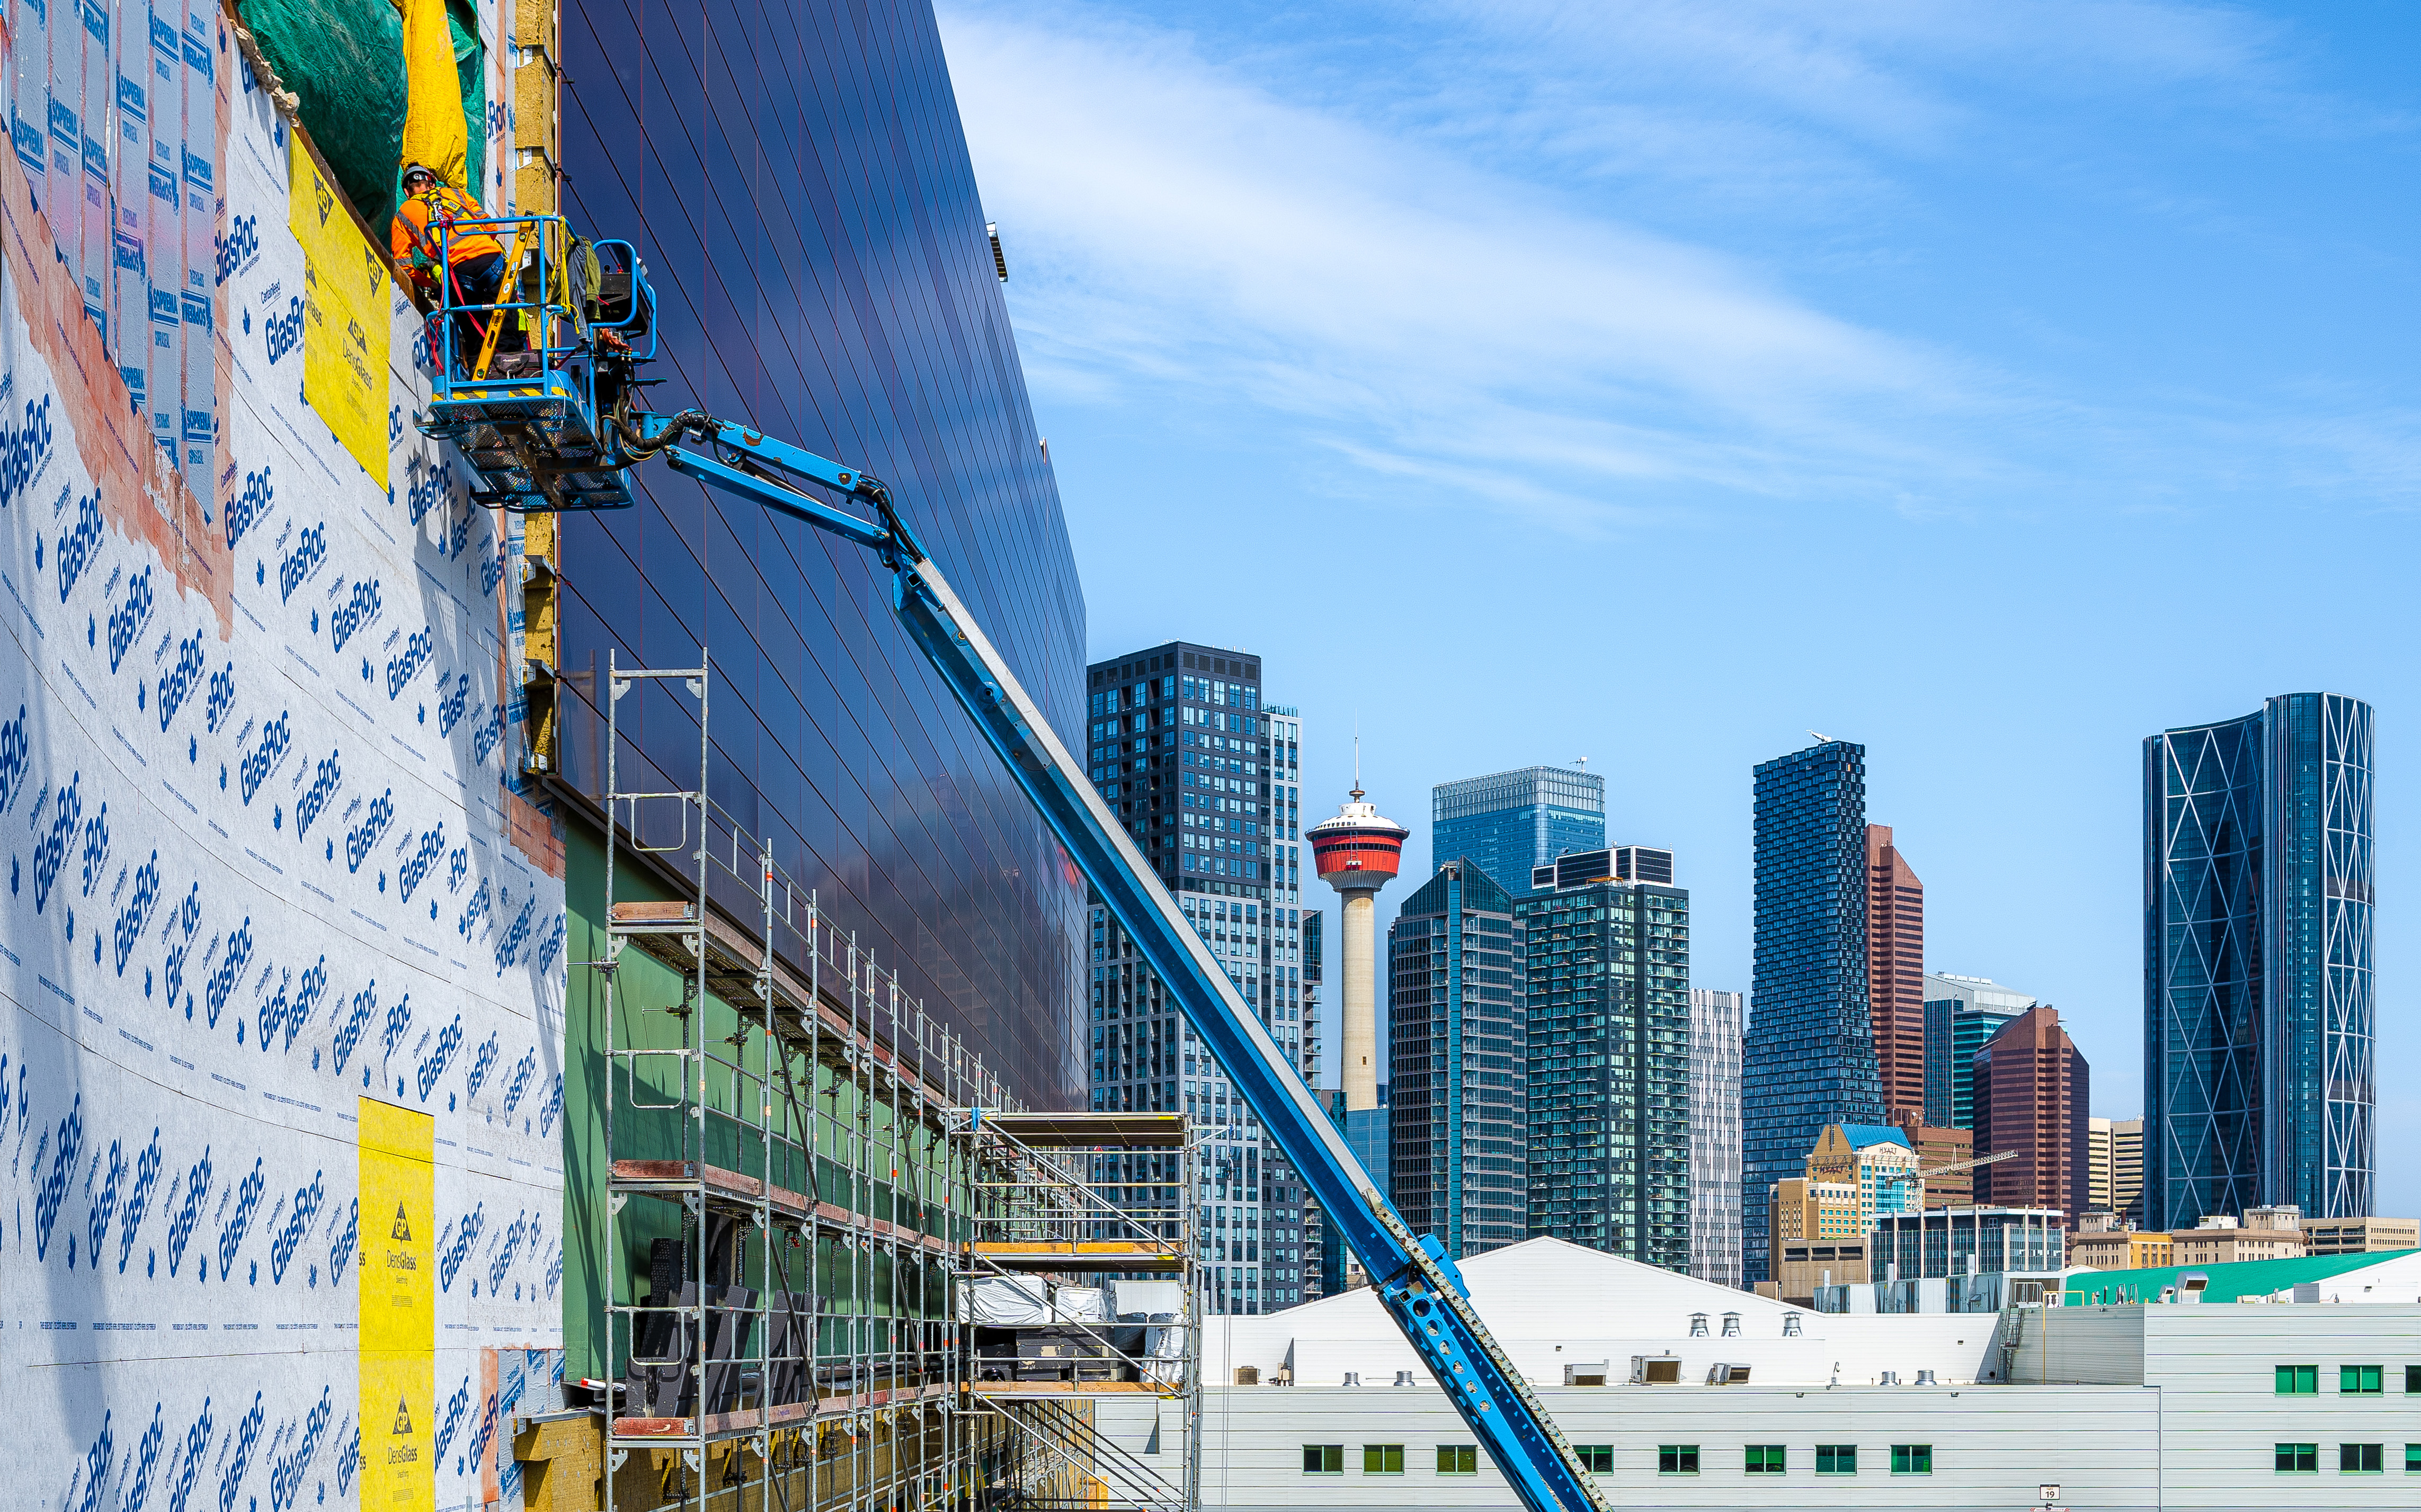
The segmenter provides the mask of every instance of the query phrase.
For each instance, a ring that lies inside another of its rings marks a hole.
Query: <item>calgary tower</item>
[[[1314,851],[1319,877],[1342,895],[1343,1031],[1340,1070],[1349,1131],[1356,1122],[1353,1114],[1370,1115],[1378,1106],[1375,996],[1375,896],[1398,874],[1407,829],[1381,816],[1366,799],[1357,780],[1339,814],[1304,833]],[[1384,1189],[1389,1175],[1382,1167],[1371,1172]]]

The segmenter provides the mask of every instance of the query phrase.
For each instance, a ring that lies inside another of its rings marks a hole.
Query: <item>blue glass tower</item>
[[[1473,862],[1447,861],[1403,904],[1388,933],[1392,1197],[1415,1233],[1434,1233],[1457,1260],[1526,1238],[1525,955],[1511,896]]]
[[[1882,1125],[1885,1119],[1867,996],[1865,766],[1863,745],[1831,740],[1758,765],[1754,771],[1755,844],[1753,988],[1742,1069],[1744,1280],[1768,1281],[1768,1209],[1772,1184],[1802,1174],[1808,1154],[1828,1123]]]
[[[2239,1214],[2247,1207],[2293,1203],[2311,1218],[2369,1215],[2374,1161],[2372,709],[2350,696],[2312,693],[2276,696],[2244,718],[2168,731],[2146,740],[2146,1052],[2145,1224],[2192,1227],[2205,1213]]]
[[[1577,768],[1538,766],[1437,785],[1433,789],[1432,859],[1468,859],[1515,897],[1528,889],[1531,867],[1569,851],[1597,850],[1605,847],[1604,778]]]

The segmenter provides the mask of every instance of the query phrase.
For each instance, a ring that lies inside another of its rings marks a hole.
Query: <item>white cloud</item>
[[[1730,259],[1615,224],[1437,150],[1284,99],[1248,76],[1207,63],[1178,39],[1122,26],[1053,24],[986,9],[944,13],[953,72],[987,203],[1015,246],[1019,321],[1037,380],[1071,397],[1110,382],[1238,397],[1313,428],[1318,444],[1375,476],[1430,478],[1440,490],[1492,491],[1503,505],[1574,522],[1594,512],[1654,506],[1662,484],[1788,494],[1851,487],[1879,473],[1964,474],[1981,466],[1943,436],[1940,419],[1976,407],[1976,378],[1924,349],[1808,308]]]

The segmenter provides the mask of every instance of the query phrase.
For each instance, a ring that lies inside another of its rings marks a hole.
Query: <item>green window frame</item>
[[[1894,1444],[1891,1448],[1893,1474],[1930,1474],[1933,1469],[1931,1445],[1928,1443],[1915,1444]]]
[[[1366,1443],[1363,1447],[1363,1473],[1367,1474],[1400,1474],[1404,1473],[1403,1445],[1399,1443],[1390,1444],[1375,1444]]]
[[[2406,1473],[2411,1474],[2421,1473],[2421,1442],[2407,1442],[2404,1447],[2404,1469]]]
[[[2381,1395],[2383,1391],[2383,1367],[2377,1364],[2341,1364],[2339,1391],[2341,1395]]]
[[[1816,1448],[1816,1473],[1820,1474],[1854,1474],[1856,1471],[1856,1444],[1818,1444]]]
[[[1614,1469],[1614,1450],[1610,1444],[1581,1444],[1575,1446],[1575,1452],[1581,1459],[1585,1469],[1594,1473],[1611,1473]]]
[[[1441,1444],[1436,1446],[1436,1472],[1441,1474],[1476,1474],[1478,1469],[1476,1444]]]
[[[2275,1367],[2275,1395],[2315,1395],[2318,1391],[2318,1365],[2294,1365],[2283,1364]]]
[[[1303,1446],[1304,1474],[1343,1474],[1343,1444],[1306,1444]]]
[[[2274,1446],[2274,1469],[2277,1473],[2318,1473],[2318,1447],[2316,1443],[2277,1442]]]
[[[2407,1395],[2421,1395],[2421,1365],[2406,1365],[2404,1369],[2404,1390]]]
[[[1744,1472],[1748,1473],[1787,1473],[1787,1446],[1780,1444],[1752,1444],[1744,1446]]]
[[[2383,1445],[2377,1443],[2339,1443],[2339,1470],[2341,1473],[2381,1473],[2383,1468]]]
[[[1658,1470],[1660,1474],[1695,1474],[1700,1473],[1700,1450],[1697,1444],[1667,1444],[1658,1446]]]

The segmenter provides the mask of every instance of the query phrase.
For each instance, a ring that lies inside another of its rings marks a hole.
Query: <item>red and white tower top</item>
[[[1399,874],[1403,843],[1410,835],[1409,830],[1379,815],[1375,806],[1364,802],[1365,792],[1357,786],[1339,814],[1305,831],[1305,837],[1314,850],[1317,872],[1320,879],[1341,893],[1378,892]]]

